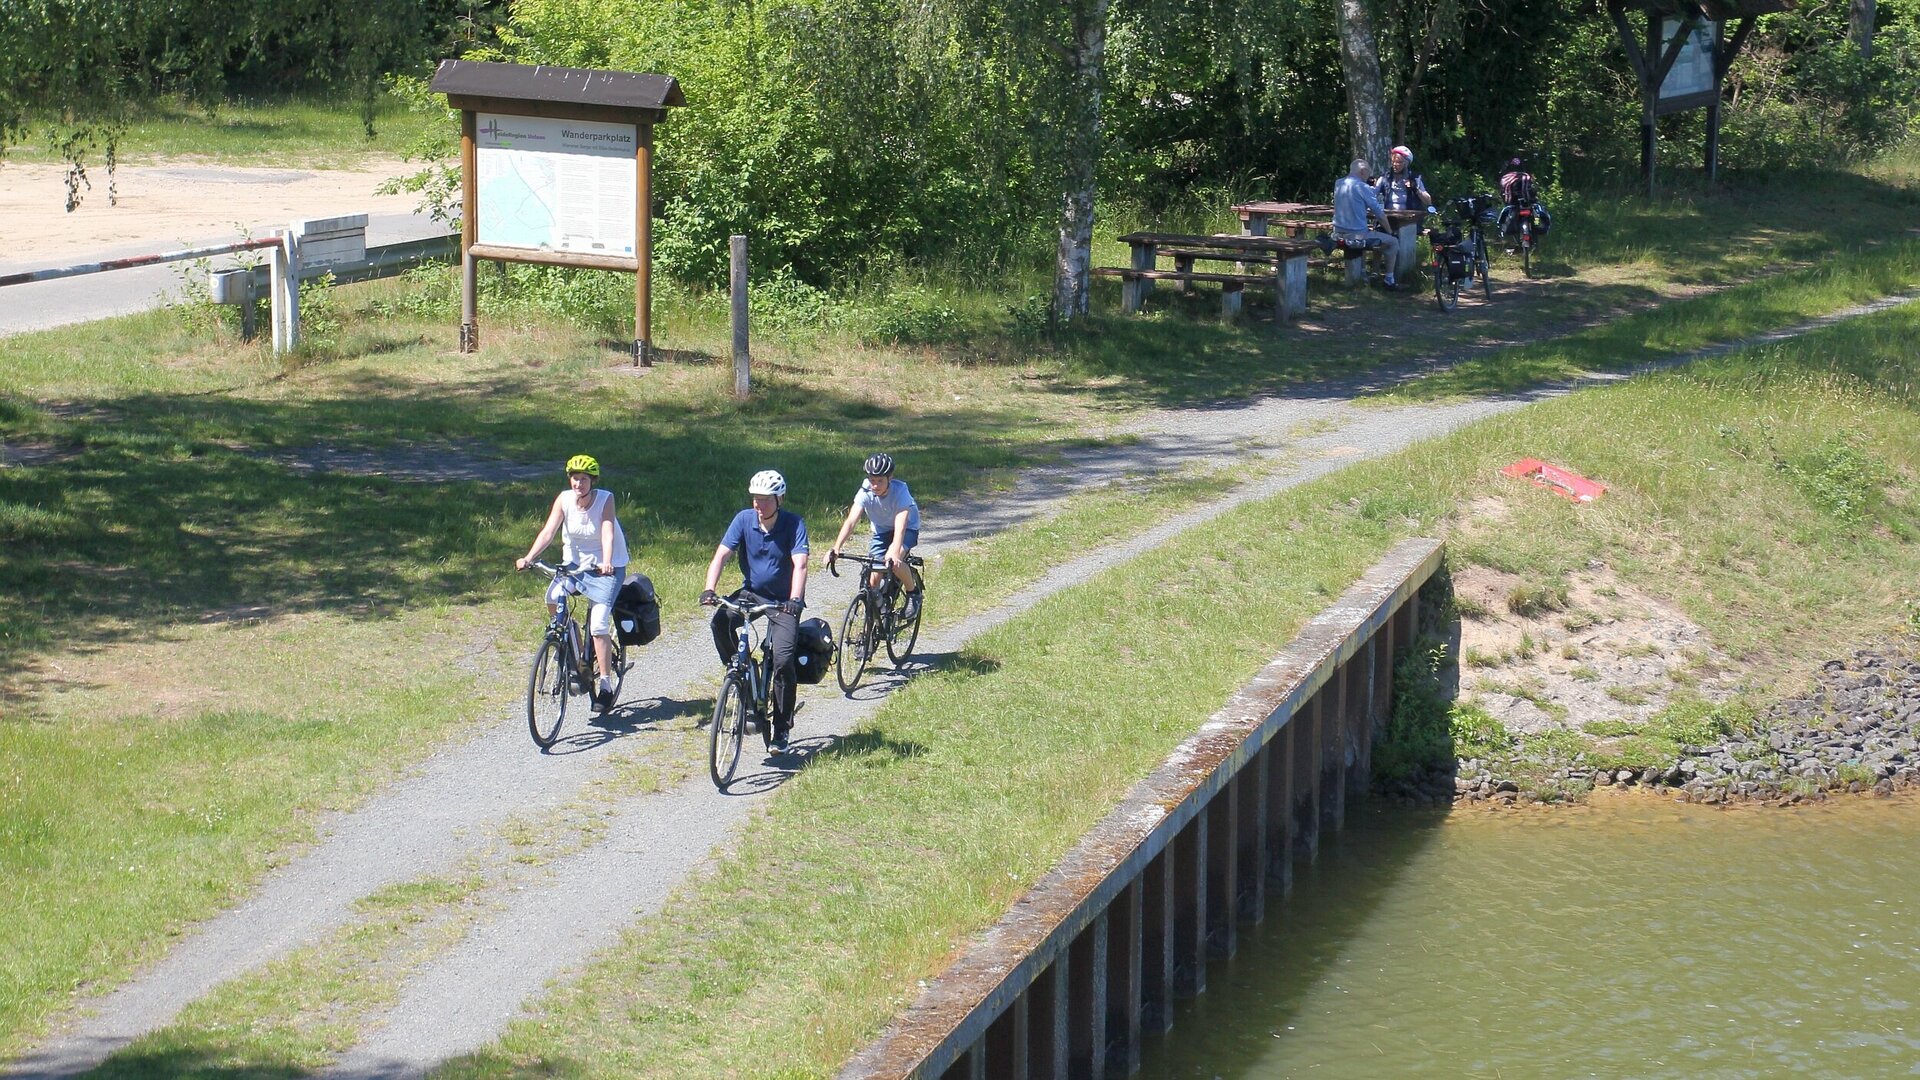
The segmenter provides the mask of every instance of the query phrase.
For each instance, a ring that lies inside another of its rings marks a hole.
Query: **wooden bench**
[[[1310,239],[1222,235],[1208,236],[1140,232],[1118,238],[1132,249],[1131,267],[1095,267],[1091,273],[1122,279],[1122,312],[1128,314],[1138,313],[1158,280],[1178,281],[1187,292],[1197,281],[1221,285],[1223,317],[1232,318],[1241,312],[1243,291],[1249,285],[1273,288],[1276,296],[1277,324],[1305,314],[1307,256],[1320,248]],[[1273,269],[1250,273],[1240,269],[1231,273],[1193,270],[1198,261],[1227,262],[1242,267],[1256,265]],[[1176,268],[1167,271],[1157,267],[1161,258],[1172,258]]]

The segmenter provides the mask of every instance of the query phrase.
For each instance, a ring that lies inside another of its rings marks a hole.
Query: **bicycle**
[[[717,596],[715,604],[744,616],[735,654],[727,666],[709,727],[710,747],[710,773],[717,789],[725,793],[737,768],[746,735],[756,726],[770,752],[775,748],[771,708],[774,676],[771,643],[755,621],[780,609],[780,605],[750,601],[744,602]]]
[[[1511,206],[1512,214],[1509,226],[1515,246],[1522,257],[1523,275],[1531,277],[1531,257],[1535,248],[1540,224],[1536,218],[1535,205],[1531,202],[1520,202]]]
[[[1446,313],[1455,310],[1463,282],[1469,289],[1476,276],[1480,282],[1484,298],[1491,302],[1491,285],[1484,228],[1486,216],[1493,206],[1493,196],[1483,193],[1470,196],[1456,197],[1449,204],[1453,214],[1428,233],[1432,258],[1429,269],[1434,285],[1437,306]]]
[[[882,644],[896,668],[905,663],[917,640],[922,611],[917,607],[908,617],[906,596],[897,578],[887,569],[885,559],[847,553],[838,556],[861,565],[860,583],[843,617],[835,660],[836,680],[845,694],[851,694],[860,684]],[[924,601],[923,559],[911,554],[906,558],[915,586]],[[885,581],[876,591],[870,584],[871,575],[877,572],[885,575]],[[830,558],[828,568],[835,577],[839,576],[836,561]]]
[[[596,651],[573,612],[573,598],[579,594],[576,588],[557,605],[533,659],[528,682],[527,719],[532,740],[542,749],[550,748],[557,740],[571,696],[591,696],[598,678]],[[629,666],[624,647],[617,635],[610,635],[610,677],[613,682],[613,700],[617,698]],[[537,561],[530,564],[554,579],[564,576],[574,580],[582,576],[579,567],[571,562],[558,567]]]

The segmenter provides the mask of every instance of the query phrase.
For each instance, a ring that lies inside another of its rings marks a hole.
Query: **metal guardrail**
[[[60,279],[88,274],[196,259],[209,258],[246,251],[280,247],[284,243],[279,236],[271,237],[104,261],[0,275],[0,287]],[[263,264],[260,268],[263,282],[269,268]]]
[[[300,280],[314,280],[332,272],[336,284],[350,284],[396,276],[423,263],[439,259],[448,259],[459,255],[459,234],[449,234],[366,248],[366,260],[344,264],[321,266],[302,266],[298,275]],[[268,283],[270,268],[263,264],[249,269],[237,269],[228,273],[250,273],[255,289],[264,288]]]
[[[273,236],[109,260],[0,275],[0,287],[261,250],[271,251],[271,260],[260,265],[212,271],[208,290],[215,303],[242,305],[242,338],[252,339],[255,297],[266,295],[271,301],[274,352],[279,353],[297,347],[300,336],[298,283],[332,274],[336,283],[347,284],[394,276],[425,262],[458,255],[460,236],[451,234],[367,248],[364,244],[365,214],[298,222]]]

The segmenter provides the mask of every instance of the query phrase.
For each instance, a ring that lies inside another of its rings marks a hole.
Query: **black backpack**
[[[660,609],[653,584],[645,574],[635,574],[625,581],[617,595],[613,608],[615,629],[622,644],[629,646],[645,645],[656,639],[661,631]]]

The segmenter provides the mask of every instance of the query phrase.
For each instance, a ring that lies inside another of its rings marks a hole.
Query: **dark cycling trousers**
[[[774,692],[771,696],[775,721],[782,725],[790,721],[795,696],[794,657],[797,647],[799,618],[780,610],[765,617],[767,621],[766,633],[771,647],[774,675]],[[715,644],[723,664],[731,662],[735,653],[743,616],[722,607],[713,616],[711,626]],[[776,602],[742,588],[729,597],[735,601]]]

